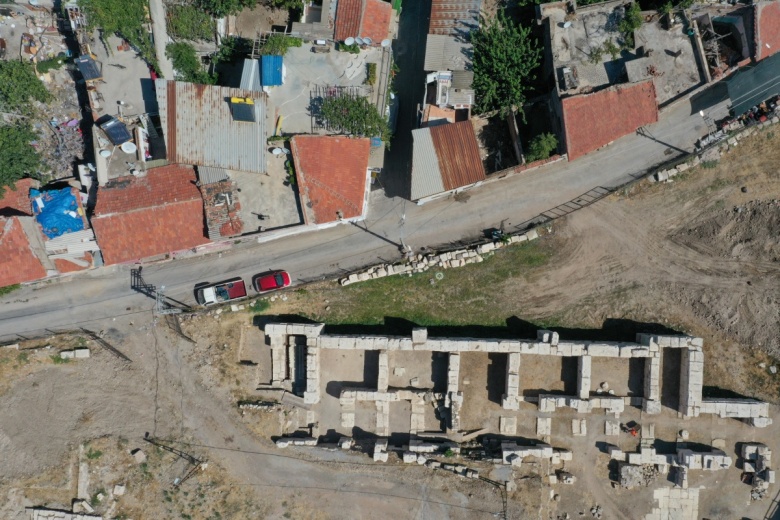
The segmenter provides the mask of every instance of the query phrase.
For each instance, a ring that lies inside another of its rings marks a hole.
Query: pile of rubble
[[[775,471],[770,468],[771,460],[771,451],[766,445],[759,443],[744,443],[741,450],[741,454],[743,461],[743,472],[751,476],[752,480],[751,500],[761,500],[766,496],[770,484],[774,484],[775,480]]]
[[[625,463],[620,463],[619,468],[619,480],[621,488],[630,489],[642,486],[646,487],[655,481],[660,473],[657,467],[653,465],[637,465]]]
[[[267,402],[261,401],[256,402],[243,402],[239,403],[239,409],[246,410],[246,409],[250,410],[271,411],[275,411],[280,409],[278,403]]]
[[[661,182],[670,180],[675,176],[697,166],[702,162],[709,162],[719,160],[722,154],[737,146],[739,141],[744,138],[753,135],[759,128],[763,128],[780,122],[780,117],[777,115],[768,120],[746,128],[729,138],[726,133],[719,132],[721,140],[725,141],[721,145],[707,150],[699,156],[695,156],[691,159],[672,168],[664,170],[660,170],[650,177],[651,182],[657,181]],[[703,141],[700,145],[705,146],[710,143]]]
[[[350,284],[393,275],[409,275],[427,271],[432,268],[444,269],[461,267],[473,263],[478,263],[484,261],[484,256],[506,245],[520,243],[533,240],[540,236],[535,229],[522,234],[509,236],[505,244],[503,241],[489,242],[473,247],[437,254],[433,253],[425,255],[419,254],[412,257],[410,261],[393,264],[380,264],[369,268],[359,273],[354,273],[340,280],[341,285],[345,286]]]

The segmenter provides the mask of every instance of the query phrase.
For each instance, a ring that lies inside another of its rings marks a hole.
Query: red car
[[[258,293],[262,293],[279,289],[289,286],[291,282],[289,274],[285,271],[280,270],[267,273],[263,273],[253,276],[253,287]]]

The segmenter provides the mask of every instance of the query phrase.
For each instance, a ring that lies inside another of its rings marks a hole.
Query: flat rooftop
[[[569,13],[565,3],[546,4],[540,7],[541,16],[548,19],[553,66],[559,94],[571,95],[591,92],[611,85],[637,82],[652,78],[656,88],[658,104],[662,104],[703,83],[692,44],[681,23],[668,31],[658,22],[645,23],[635,33],[635,49],[621,49],[623,38],[618,27],[625,14],[625,3],[619,0],[580,8],[574,13]]]

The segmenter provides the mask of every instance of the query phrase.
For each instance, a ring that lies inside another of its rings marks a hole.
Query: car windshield
[[[279,272],[278,274],[274,275],[274,279],[277,287],[281,287],[284,285],[284,281],[282,276]]]

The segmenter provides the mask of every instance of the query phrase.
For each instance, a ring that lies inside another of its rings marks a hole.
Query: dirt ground
[[[271,31],[273,26],[287,26],[289,16],[288,11],[281,9],[274,9],[269,7],[261,1],[255,8],[242,10],[235,18],[235,35],[254,40],[259,33]]]

